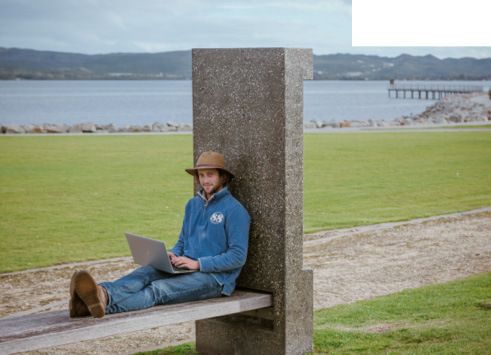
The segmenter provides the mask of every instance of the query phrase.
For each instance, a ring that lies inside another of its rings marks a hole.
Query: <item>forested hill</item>
[[[191,79],[191,51],[180,51],[156,53],[118,53],[99,55],[91,55],[0,47],[0,79],[54,79],[58,80],[95,79]],[[378,80],[401,79],[438,80],[491,80],[491,58],[482,59],[466,58],[442,60],[430,55],[422,56],[401,55],[395,58],[362,55],[334,54],[332,55],[314,55],[314,79],[331,79]]]

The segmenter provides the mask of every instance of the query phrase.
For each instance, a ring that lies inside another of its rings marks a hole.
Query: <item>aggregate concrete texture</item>
[[[312,351],[313,270],[303,268],[303,80],[312,79],[313,59],[312,49],[269,48],[247,49],[193,49],[193,99],[194,161],[205,151],[216,151],[224,154],[227,166],[236,176],[229,187],[231,192],[244,206],[251,216],[251,225],[248,260],[238,280],[238,287],[269,292],[274,294],[274,306],[268,316],[239,315],[197,322],[197,349],[200,353],[283,354],[298,354]]]

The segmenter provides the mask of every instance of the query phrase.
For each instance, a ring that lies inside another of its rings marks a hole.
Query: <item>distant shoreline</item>
[[[188,80],[192,77],[192,50],[187,50],[152,53],[114,53],[90,55],[85,54],[15,48],[0,48],[0,80],[26,79],[57,80]],[[491,58],[467,58],[440,59],[432,55],[418,56],[403,54],[396,57],[383,57],[375,55],[351,54],[336,53],[330,54],[313,55],[313,80],[382,80],[387,81],[391,79],[402,80],[487,80],[491,78],[490,68]]]

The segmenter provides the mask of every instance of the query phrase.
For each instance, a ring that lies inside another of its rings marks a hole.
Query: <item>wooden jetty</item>
[[[411,99],[417,98],[420,99],[431,99],[435,100],[443,98],[445,96],[453,94],[465,93],[482,92],[484,87],[480,86],[473,86],[451,85],[411,84],[394,84],[391,82],[388,87],[388,92],[389,98],[392,98],[392,93],[395,93],[395,98],[399,98],[399,93],[401,93],[402,98],[406,98],[406,92]]]

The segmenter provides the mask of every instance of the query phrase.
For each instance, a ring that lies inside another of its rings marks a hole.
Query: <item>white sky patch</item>
[[[176,50],[176,49],[167,45],[163,43],[140,42],[139,42],[138,41],[134,42],[133,42],[135,46],[139,48],[144,52],[150,53],[163,52],[172,51]]]
[[[491,46],[490,26],[491,2],[483,0],[450,1],[446,0],[415,0],[407,1],[385,0],[353,0],[352,11],[352,46],[412,46],[416,47],[425,46]]]

